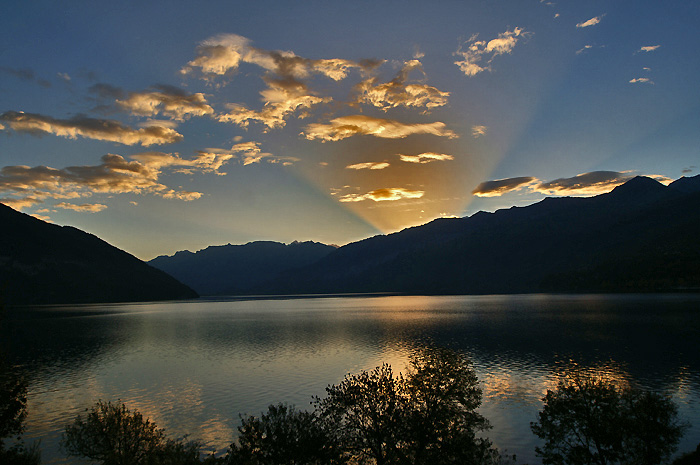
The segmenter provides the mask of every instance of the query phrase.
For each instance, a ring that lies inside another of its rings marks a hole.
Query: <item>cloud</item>
[[[490,64],[495,57],[504,54],[510,54],[520,39],[529,35],[522,28],[516,27],[512,31],[508,31],[499,34],[497,38],[489,41],[481,40],[477,40],[477,35],[472,36],[466,43],[469,46],[464,51],[461,46],[454,54],[462,57],[462,60],[454,62],[464,74],[471,77],[481,72],[491,70]],[[486,64],[482,64],[482,59],[487,56]]]
[[[198,56],[180,71],[184,74],[188,74],[198,69],[206,80],[211,80],[235,72],[242,63],[257,65],[266,71],[262,77],[267,88],[260,92],[263,108],[257,111],[238,103],[227,104],[229,112],[218,116],[218,121],[234,123],[246,128],[251,120],[263,123],[268,129],[284,127],[287,119],[299,110],[308,109],[318,104],[330,102],[331,97],[318,97],[303,80],[316,75],[321,75],[336,81],[344,79],[352,68],[371,70],[381,62],[374,61],[356,62],[337,58],[327,59],[309,59],[298,56],[290,51],[270,51],[253,47],[249,39],[233,34],[222,34],[206,40],[198,48]]]
[[[119,107],[136,115],[145,116],[155,116],[159,114],[181,121],[193,116],[202,116],[214,114],[214,110],[207,102],[204,93],[188,94],[179,88],[163,85],[155,85],[150,91],[129,93],[126,99],[117,99],[116,102]]]
[[[443,137],[454,138],[458,137],[454,132],[445,128],[445,124],[441,122],[409,124],[405,124],[394,120],[376,118],[363,115],[352,115],[332,119],[328,125],[319,123],[307,125],[302,135],[309,140],[320,139],[324,141],[338,141],[356,135],[371,135],[376,137],[393,139],[404,138],[413,134],[430,134]]]
[[[449,92],[443,92],[434,87],[419,83],[407,84],[411,71],[419,71],[425,76],[421,62],[417,59],[406,61],[395,78],[388,82],[379,84],[377,78],[373,77],[363,81],[354,88],[359,95],[354,103],[364,103],[372,105],[386,111],[400,106],[407,107],[424,107],[428,109],[446,105],[448,102]]]
[[[455,158],[451,155],[432,153],[433,152],[429,152],[416,155],[409,155],[399,154],[400,160],[404,162],[413,163],[417,163],[422,164],[429,163],[435,161],[441,161],[452,160]]]
[[[642,46],[639,51],[640,52],[649,52],[657,50],[659,47],[660,49],[660,45],[656,45],[654,46]]]
[[[582,54],[583,53],[588,50],[593,48],[593,45],[585,45],[584,47],[576,51],[576,55]]]
[[[366,169],[373,170],[378,170],[385,169],[391,165],[387,162],[366,162],[364,163],[360,163],[346,166],[345,169],[362,170]]]
[[[106,83],[96,83],[89,88],[87,92],[94,94],[99,98],[113,100],[122,99],[126,96],[126,92],[122,89],[116,86],[111,85]]]
[[[500,196],[506,193],[528,186],[537,181],[535,177],[516,177],[511,178],[482,182],[471,193],[479,197],[491,197]]]
[[[61,202],[55,205],[57,208],[67,209],[79,212],[94,213],[99,212],[105,210],[108,206],[101,204],[83,204],[77,205],[64,202]]]
[[[594,171],[567,178],[561,178],[547,182],[543,182],[533,177],[520,177],[484,182],[472,191],[474,195],[482,197],[490,197],[499,196],[518,189],[526,188],[530,191],[555,196],[592,196],[609,192],[614,188],[637,176],[631,171],[618,172],[614,171]],[[673,180],[661,175],[647,175],[661,182],[667,184]]]
[[[596,25],[600,23],[605,14],[598,16],[592,18],[588,20],[577,24],[576,27],[579,28],[583,28],[592,26]]]
[[[10,207],[18,211],[20,211],[25,208],[26,208],[42,203],[42,200],[30,196],[19,198],[0,198],[0,203]]]
[[[25,207],[43,202],[47,199],[74,199],[91,196],[95,194],[119,194],[126,193],[155,195],[168,199],[178,199],[188,201],[201,197],[202,193],[172,189],[159,181],[165,170],[175,173],[218,173],[219,168],[231,158],[231,154],[201,153],[191,159],[184,159],[176,154],[157,152],[145,152],[131,155],[129,161],[120,155],[108,154],[103,156],[99,165],[70,166],[62,169],[58,169],[46,166],[6,166],[0,169],[0,194],[9,196],[6,200],[20,207]]]
[[[349,194],[342,196],[338,199],[341,202],[358,202],[367,200],[371,200],[376,202],[383,201],[395,201],[405,199],[414,199],[423,197],[425,191],[415,190],[411,190],[403,188],[381,188],[369,192],[365,194]]]
[[[596,171],[580,174],[570,178],[561,178],[546,182],[541,183],[533,187],[534,191],[550,195],[564,196],[569,195],[596,195],[605,193],[633,178],[635,174],[628,172],[602,171]]]
[[[262,152],[259,142],[250,141],[236,144],[231,148],[231,152],[241,154],[241,159],[244,166],[256,163],[260,163],[263,159],[269,163],[282,164],[288,166],[301,160],[299,158],[287,156],[276,156],[270,153]]]
[[[36,82],[43,87],[51,87],[51,83],[44,79],[37,79],[33,70],[29,68],[15,68],[0,66],[0,73],[10,75],[25,82]]]
[[[630,80],[629,83],[635,84],[637,83],[648,84],[652,84],[650,85],[656,84],[649,78],[643,77],[641,78],[635,78]]]
[[[270,51],[252,47],[250,39],[234,34],[220,34],[204,41],[197,47],[197,57],[180,70],[182,74],[189,74],[198,69],[207,80],[235,72],[242,63],[254,64],[279,75],[300,78],[305,78],[312,74],[320,74],[337,81],[344,79],[351,68],[365,68],[367,64],[341,59],[309,59],[298,56],[290,51]]]
[[[487,130],[488,130],[487,126],[481,125],[476,125],[472,126],[472,135],[474,138],[478,138],[486,134]]]
[[[17,132],[26,132],[36,135],[44,133],[74,139],[78,136],[91,139],[115,142],[127,145],[141,145],[146,146],[172,143],[181,141],[184,137],[173,129],[160,126],[151,126],[139,129],[134,129],[114,120],[96,119],[82,115],[78,115],[68,119],[58,119],[38,114],[9,111],[0,115],[0,121],[4,122]]]
[[[259,121],[269,128],[277,128],[285,126],[287,118],[299,109],[308,109],[318,104],[330,102],[330,97],[323,98],[313,95],[303,83],[293,78],[276,79],[268,77],[264,78],[268,88],[260,92],[264,105],[261,111],[251,110],[241,104],[228,104],[229,113],[218,115],[217,120],[221,122],[230,122],[247,128],[250,121]]]

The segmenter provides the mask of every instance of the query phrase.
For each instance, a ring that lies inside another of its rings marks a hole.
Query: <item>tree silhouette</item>
[[[475,411],[481,403],[481,390],[478,386],[478,380],[465,356],[453,351],[431,347],[419,351],[411,357],[410,366],[406,375],[395,375],[387,363],[369,372],[346,376],[341,383],[327,387],[327,397],[316,401],[320,414],[333,424],[346,453],[359,463],[394,464],[431,464],[435,465],[453,463],[485,464],[497,462],[500,458],[488,439],[476,437],[478,433],[490,427],[486,419]]]
[[[339,445],[335,442],[330,430],[314,412],[298,411],[292,406],[279,404],[269,406],[268,411],[259,417],[249,416],[242,418],[242,424],[238,429],[240,434],[237,443],[231,444],[228,463],[239,465],[291,465],[308,464],[327,465],[345,463]]]
[[[675,450],[684,428],[677,418],[677,407],[668,397],[631,388],[620,388],[610,382],[572,372],[566,380],[560,382],[555,391],[549,390],[543,399],[544,407],[538,416],[538,421],[530,424],[535,435],[544,440],[544,446],[535,448],[537,455],[541,457],[544,465],[601,465],[624,464],[649,465],[658,464],[667,459]]]

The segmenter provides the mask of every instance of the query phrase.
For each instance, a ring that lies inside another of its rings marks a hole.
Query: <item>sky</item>
[[[632,177],[645,174],[664,182],[700,173],[700,2],[502,0],[476,1],[183,1],[115,2],[71,0],[8,2],[0,19],[0,203],[59,225],[73,225],[145,260],[179,251],[260,240],[286,242],[311,240],[339,245],[448,217],[531,204],[547,196],[588,196],[607,192]]]

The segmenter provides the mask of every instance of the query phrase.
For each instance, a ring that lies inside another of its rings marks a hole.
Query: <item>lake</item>
[[[324,396],[326,385],[339,383],[345,374],[368,370],[388,361],[396,371],[404,370],[409,355],[423,344],[432,343],[460,350],[470,356],[484,392],[481,412],[493,425],[488,435],[501,450],[517,454],[519,463],[539,463],[534,453],[536,439],[528,427],[542,407],[541,400],[547,389],[554,388],[571,361],[607,377],[669,394],[678,405],[681,417],[691,423],[678,452],[693,451],[700,440],[700,295],[535,295],[489,296],[361,296],[244,300],[230,299],[124,304],[40,307],[8,310],[1,329],[2,349],[30,375],[25,439],[41,439],[44,463],[78,463],[63,457],[57,447],[63,427],[98,400],[120,400],[153,420],[171,436],[202,440],[210,450],[223,451],[235,438],[240,413],[258,414],[273,403],[286,402],[307,409],[314,396]]]

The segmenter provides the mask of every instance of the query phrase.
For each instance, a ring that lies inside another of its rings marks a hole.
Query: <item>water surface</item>
[[[223,451],[235,437],[240,413],[257,414],[273,402],[288,402],[307,409],[314,396],[323,396],[326,385],[339,383],[345,374],[368,370],[388,361],[397,371],[403,370],[410,354],[427,342],[451,347],[469,355],[482,384],[485,399],[480,411],[494,426],[488,434],[501,449],[517,454],[519,463],[538,463],[533,450],[537,443],[528,426],[541,407],[541,397],[557,383],[571,361],[610,378],[667,393],[679,404],[681,416],[692,424],[678,451],[693,450],[700,440],[700,295],[559,296],[555,295],[522,295],[518,296],[418,296],[350,297],[262,300],[217,300],[29,308],[8,311],[2,329],[3,348],[14,362],[23,366],[30,375],[26,439],[41,439],[45,463],[72,463],[61,456],[57,446],[62,428],[97,400],[120,400],[149,417],[174,437],[188,436],[203,441],[209,449]]]

